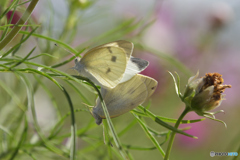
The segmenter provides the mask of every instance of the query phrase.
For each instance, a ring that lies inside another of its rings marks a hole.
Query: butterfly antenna
[[[55,47],[56,46],[66,51],[71,54],[75,57],[77,56],[71,52],[65,48],[64,48],[61,46],[55,43]]]

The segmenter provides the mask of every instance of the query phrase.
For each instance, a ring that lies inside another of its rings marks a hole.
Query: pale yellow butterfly
[[[126,81],[132,78],[136,74],[142,71],[148,66],[148,62],[139,58],[135,58],[131,56],[133,49],[133,43],[124,40],[120,40],[98,46],[88,51],[80,60],[78,59],[75,60],[75,65],[73,68],[77,70],[79,74],[90,79],[90,80],[104,88],[114,88],[118,84]]]
[[[111,89],[107,89],[101,88],[101,94],[106,104],[109,114],[111,118],[119,116],[133,109],[144,102],[144,101],[152,95],[155,90],[157,86],[157,81],[152,78],[139,74],[137,74],[134,76],[129,80],[123,83],[118,84],[115,88]],[[105,115],[102,108],[100,99],[98,97],[96,104],[96,106],[92,108],[91,113],[96,120],[96,124],[101,124],[103,118],[104,120],[105,116]]]

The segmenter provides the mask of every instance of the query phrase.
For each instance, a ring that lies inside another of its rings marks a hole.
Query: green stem
[[[27,21],[33,11],[39,0],[32,0],[27,9],[24,13],[21,18],[9,33],[0,43],[0,50],[1,50],[16,36],[22,27],[21,25],[24,25]]]
[[[76,141],[77,143],[76,134],[77,129],[76,126],[75,117],[74,108],[70,97],[68,93],[63,86],[62,89],[68,101],[70,107],[71,117],[71,124],[72,122],[71,129],[71,142],[72,140],[71,145],[70,156],[70,160],[75,160],[76,158]]]
[[[170,153],[172,148],[174,139],[176,134],[176,132],[172,132],[171,138],[170,138],[167,150],[165,155],[164,160],[168,160],[169,158]],[[177,129],[180,123],[184,117],[190,110],[189,106],[188,108],[187,106],[180,116],[177,121],[174,127]]]

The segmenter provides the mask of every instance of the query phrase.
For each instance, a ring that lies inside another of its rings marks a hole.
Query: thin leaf
[[[145,151],[154,150],[158,148],[156,147],[147,147],[137,146],[127,145],[123,145],[124,147],[128,149],[135,150]]]
[[[3,40],[6,35],[8,31],[9,27],[5,27],[5,29],[2,34],[0,41],[2,41],[2,38]],[[16,10],[16,6],[15,6],[12,12],[10,19],[9,18],[9,23],[11,23]],[[18,0],[17,0],[12,3],[13,4],[17,3],[20,1]],[[9,9],[11,7],[10,5]],[[1,18],[0,17],[0,19],[1,19]]]
[[[10,136],[13,136],[12,132],[5,127],[1,125],[0,126],[0,130],[1,130],[6,133]]]
[[[50,67],[55,68],[56,68],[66,64],[72,61],[81,54],[85,49],[83,49],[75,55],[76,57],[72,57],[67,60],[64,61],[60,63],[56,64]]]
[[[24,142],[27,136],[28,126],[27,118],[25,116],[24,125],[24,129],[22,133],[21,137],[16,148],[13,153],[10,159],[11,160],[13,160],[16,156],[17,155],[19,150],[21,146]]]
[[[68,93],[65,89],[66,88],[62,87],[62,90],[66,97],[69,104],[70,109],[71,113],[71,137],[72,143],[70,155],[70,160],[75,160],[76,156],[76,129],[77,131],[76,127],[75,120],[74,108],[70,97]]]
[[[177,119],[167,118],[168,117],[157,116],[156,114],[156,117],[165,122],[174,123],[178,122],[177,121]],[[203,119],[188,120],[182,120],[180,124],[187,124],[199,122],[204,120],[207,118],[201,118]],[[144,117],[148,117],[150,116],[145,113],[139,111],[135,109],[134,109],[130,112],[132,112],[140,116]]]
[[[65,82],[67,83],[76,91],[83,101],[85,103],[90,104],[90,101],[86,98],[84,94],[82,93],[81,92],[77,87],[70,82],[68,81]]]
[[[192,138],[197,139],[197,137],[186,133],[177,129],[170,125],[166,123],[161,120],[155,115],[148,110],[141,106],[138,106],[139,110],[140,109],[144,112],[150,116],[150,118],[152,118],[155,122],[168,129],[177,133],[179,133]]]
[[[37,27],[31,31],[27,36],[16,45],[9,50],[5,53],[2,55],[2,58],[7,56],[8,55],[20,46],[21,46],[21,44],[25,42],[33,33],[34,32],[36,31]]]
[[[119,137],[123,135],[129,131],[137,122],[135,119],[130,123],[120,132],[119,133],[118,135]]]
[[[187,124],[199,122],[205,120],[205,118],[201,118],[203,119],[188,120],[183,120],[179,123],[182,124]],[[177,121],[177,119],[175,119],[159,116],[155,116],[165,122],[176,123]]]
[[[8,24],[6,25],[0,26],[0,28],[10,27],[14,26],[25,27],[41,27],[41,25],[30,24],[22,25],[12,24]]]
[[[180,87],[172,73],[169,71],[168,72],[172,77],[174,82],[176,94],[180,97],[181,97],[180,88],[179,90]]]
[[[12,56],[16,55],[14,54],[18,52],[17,51],[20,49],[21,45],[19,46],[14,50],[13,49]],[[22,35],[21,40],[19,41],[23,41],[23,40],[25,36],[26,35]],[[27,30],[28,30],[28,26],[24,29]]]
[[[18,0],[14,0],[11,4],[0,16],[0,20],[14,7],[17,2],[18,4]]]
[[[38,159],[34,157],[32,153],[31,153],[26,150],[21,150],[24,152],[28,155],[34,160],[36,160]]]
[[[37,132],[37,133],[39,136],[43,141],[45,145],[45,147],[51,151],[52,151],[59,155],[63,156],[68,157],[68,154],[67,154],[60,149],[59,149],[51,144],[45,137],[42,133],[39,125],[38,124],[38,123],[36,115],[35,107],[34,105],[33,92],[32,92],[33,90],[31,85],[27,78],[22,74],[18,72],[15,73],[18,73],[20,75],[25,85],[27,90],[28,104],[29,108],[31,108],[31,110],[34,126]],[[55,83],[57,83],[56,81]]]
[[[33,11],[38,2],[38,0],[32,0],[25,12],[23,14],[19,21],[18,21],[16,26],[13,27],[13,28],[8,34],[0,43],[0,50],[2,50],[9,42],[13,40],[13,39],[18,33],[21,29],[23,27],[21,27],[17,25],[21,25],[25,24]],[[2,18],[1,16],[0,19]]]
[[[37,82],[37,84],[41,86],[47,94],[51,100],[53,105],[56,110],[58,118],[62,117],[61,116],[61,113],[59,109],[56,101],[53,95],[49,89],[45,84],[44,81],[43,83],[41,78],[43,78],[38,76],[34,74],[33,75]]]
[[[71,115],[71,112],[69,112],[62,117],[61,118],[55,125],[52,129],[52,130],[49,136],[48,135],[48,139],[52,139],[59,133],[62,126],[66,118]],[[76,109],[74,110],[75,114],[77,112],[83,111],[88,112],[87,110],[83,109]],[[64,135],[59,138],[64,138],[69,137],[69,134],[65,135]],[[81,134],[82,133],[77,133],[77,135]]]
[[[85,136],[86,132],[91,129],[93,128],[97,128],[96,127],[95,123],[92,122],[94,122],[94,118],[91,118],[89,122],[87,123],[86,127],[82,127],[81,129],[77,131],[77,136],[81,137],[84,136]]]
[[[47,53],[42,53],[38,55],[37,55],[27,59],[27,60],[31,60],[42,56],[47,56],[53,58],[57,58],[57,57]]]
[[[111,139],[108,133],[109,129],[107,124],[104,124],[103,127],[104,130],[103,131],[104,134],[103,135],[105,144],[107,145],[108,151],[108,157],[109,159],[113,159],[112,150],[112,146],[113,148],[111,141]],[[103,123],[106,123],[106,121],[103,121]]]
[[[19,99],[18,95],[16,95],[14,91],[2,81],[0,79],[0,86],[10,95],[12,99],[16,104],[22,111],[26,111],[27,109],[20,99]]]
[[[147,127],[137,115],[133,113],[134,117],[136,118],[143,129],[152,142],[159,151],[163,157],[165,156],[165,152],[164,151],[161,147],[157,141],[152,135],[149,131]]]
[[[16,6],[20,6],[25,4],[33,0],[29,0],[27,1],[21,2],[23,3],[16,4]]]
[[[101,94],[99,90],[96,86],[95,84],[88,80],[88,81],[94,88],[98,93],[101,103],[102,107],[103,110],[107,121],[107,123],[111,132],[115,143],[119,151],[124,159],[128,159],[129,157],[125,150],[123,148],[118,137],[118,135],[117,135],[111,120],[109,114],[105,103]]]
[[[215,121],[220,122],[223,124],[224,124],[225,128],[227,128],[227,126],[225,122],[221,120],[213,118],[207,115],[202,115],[205,117]]]
[[[137,114],[138,116],[145,117],[150,117],[145,113],[141,112],[135,109],[131,110],[131,112]]]
[[[79,53],[78,52],[77,50],[73,49],[70,45],[63,43],[63,42],[53,38],[38,34],[34,33],[33,32],[32,36],[36,36],[34,37],[45,39],[61,45],[62,47],[63,45],[65,49],[66,48],[75,54]],[[18,33],[25,34],[29,34],[29,32],[25,31],[21,31]]]
[[[8,68],[13,68],[21,64],[22,63],[33,53],[36,48],[35,46],[23,59],[10,67]]]
[[[177,80],[178,92],[179,90],[178,94],[181,99],[182,99],[182,95],[180,91],[180,78],[177,72],[175,72],[175,73],[177,77]]]

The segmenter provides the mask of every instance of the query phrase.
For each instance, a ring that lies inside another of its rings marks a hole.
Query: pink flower
[[[16,11],[15,12],[12,19],[11,24],[16,24],[20,18],[20,14]],[[9,11],[6,15],[6,16],[9,21],[13,13],[13,11]]]

